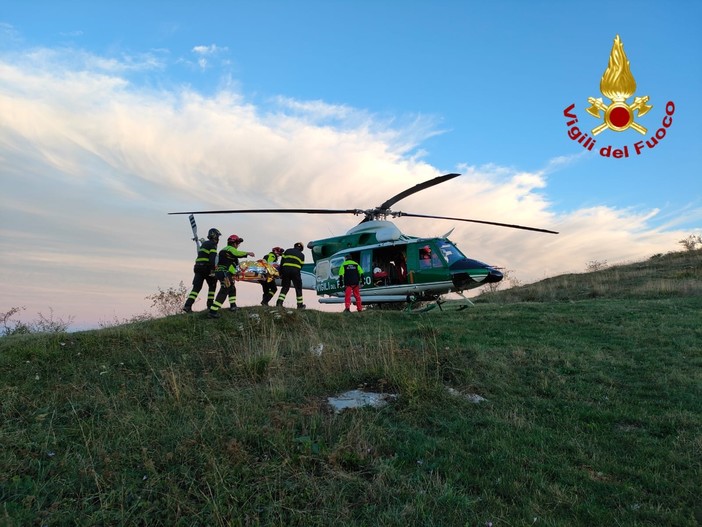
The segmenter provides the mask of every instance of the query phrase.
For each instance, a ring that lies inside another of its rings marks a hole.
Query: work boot
[[[349,308],[345,308],[344,311],[344,313],[350,313],[350,309]]]
[[[186,300],[182,310],[183,311],[187,313],[191,313],[192,311],[192,306],[194,302],[194,299],[190,298],[186,299]]]
[[[208,311],[207,317],[209,318],[216,319],[220,318],[221,316],[218,312],[214,311]]]
[[[231,312],[236,311],[238,308],[236,304],[232,304],[231,306],[230,304],[229,311]]]
[[[260,305],[263,306],[267,306],[269,305],[268,301],[261,301]]]
[[[305,309],[306,307],[306,305],[304,304],[297,304],[297,309]]]
[[[277,301],[276,303],[276,307],[283,307],[283,302],[281,301]]]

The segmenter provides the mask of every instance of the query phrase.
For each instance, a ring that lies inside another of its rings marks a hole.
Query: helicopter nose
[[[498,270],[488,266],[489,271],[487,276],[484,282],[489,283],[495,283],[500,281],[504,278],[503,273]]]
[[[449,268],[454,286],[458,291],[477,287],[486,283],[495,283],[503,280],[503,273],[496,269],[482,262],[468,258],[454,262]]]

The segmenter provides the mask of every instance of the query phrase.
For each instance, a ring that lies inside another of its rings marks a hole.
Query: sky
[[[257,1],[110,1],[12,0],[0,9],[0,251],[1,313],[21,306],[21,319],[34,320],[39,313],[71,321],[71,329],[87,329],[127,319],[150,310],[149,294],[191,282],[195,248],[187,216],[167,215],[176,211],[252,208],[370,208],[427,179],[455,171],[463,176],[403,199],[393,210],[519,224],[559,231],[557,235],[442,220],[399,218],[396,223],[404,233],[419,236],[449,235],[467,256],[508,270],[518,282],[528,283],[564,273],[584,272],[590,262],[626,263],[681,249],[680,239],[702,233],[702,131],[702,3],[693,1],[577,2],[545,1]],[[268,215],[197,216],[200,236],[211,227],[245,238],[241,248],[263,257],[271,248],[342,234],[360,220],[356,216]],[[621,39],[635,84],[635,96],[649,96],[650,111],[633,119],[647,131],[606,129],[595,136],[592,130],[605,122],[587,113],[590,96],[614,104],[599,90],[617,34]],[[257,305],[262,291],[257,284],[238,284],[239,305]],[[571,138],[574,126],[595,141],[591,150]],[[313,292],[305,292],[307,307],[321,309]]]

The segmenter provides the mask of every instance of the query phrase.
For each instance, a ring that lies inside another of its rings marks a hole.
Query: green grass
[[[702,296],[702,249],[698,250],[657,255],[645,261],[630,264],[613,266],[591,273],[561,275],[521,287],[517,287],[494,294],[484,294],[480,296],[481,301],[510,303],[525,301],[567,301],[596,298],[651,299],[674,296]]]
[[[479,298],[476,306],[465,311],[435,310],[419,315],[388,311],[346,314],[245,308],[214,321],[195,313],[80,333],[16,335],[0,339],[0,525],[299,526],[345,525],[420,526],[614,525],[693,526],[702,522],[702,307],[699,251],[662,256],[643,262],[583,275],[572,275]],[[325,399],[358,386],[399,394],[388,407],[333,413]],[[487,400],[475,405],[465,396],[474,393]],[[320,357],[310,351],[321,343],[325,347]],[[602,284],[597,295],[590,294],[593,282]],[[653,282],[670,281],[664,289]]]

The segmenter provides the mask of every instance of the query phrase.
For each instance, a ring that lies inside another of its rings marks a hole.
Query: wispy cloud
[[[81,30],[74,30],[72,31],[64,31],[59,33],[60,36],[67,37],[79,37],[84,35],[84,32]]]
[[[214,43],[210,45],[199,45],[192,48],[192,52],[196,57],[196,62],[201,69],[204,70],[210,67],[210,62],[211,58],[217,57],[227,52],[229,48],[215,45]]]
[[[10,24],[4,22],[0,22],[0,39],[1,39],[7,42],[20,42],[20,35],[18,31]]]
[[[193,47],[192,51],[197,55],[206,56],[216,55],[217,54],[228,51],[228,47],[221,47],[214,44],[209,45],[200,45]]]

